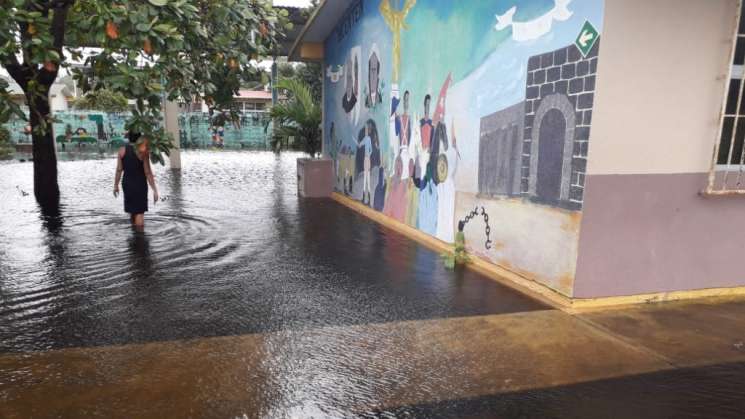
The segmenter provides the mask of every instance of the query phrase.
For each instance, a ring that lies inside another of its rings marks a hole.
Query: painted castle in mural
[[[600,0],[516,0],[459,2],[439,0],[360,0],[351,6],[337,28],[326,41],[325,154],[335,159],[336,189],[393,218],[450,243],[458,229],[464,230],[469,251],[511,270],[537,280],[565,294],[570,294],[575,268],[594,95],[603,4]]]

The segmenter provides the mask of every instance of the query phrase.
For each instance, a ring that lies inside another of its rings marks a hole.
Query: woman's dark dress
[[[125,153],[122,159],[123,175],[123,180],[124,206],[125,212],[132,214],[140,214],[148,211],[148,204],[147,200],[148,194],[148,187],[144,167],[144,163],[138,158],[132,145],[125,146]]]

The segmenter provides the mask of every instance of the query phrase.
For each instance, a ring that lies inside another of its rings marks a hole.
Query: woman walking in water
[[[141,135],[137,133],[128,133],[129,144],[119,149],[118,154],[114,191],[114,196],[118,196],[120,182],[123,172],[124,209],[130,216],[130,220],[133,226],[140,229],[144,227],[144,213],[148,211],[148,183],[153,190],[154,203],[158,201],[159,195],[150,164],[147,146],[138,151],[135,145]]]

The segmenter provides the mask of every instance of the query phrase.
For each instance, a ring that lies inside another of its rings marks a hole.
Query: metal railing
[[[718,135],[713,154],[706,188],[703,192],[704,195],[745,195],[745,112],[743,100],[745,89],[745,22],[742,22],[743,12],[743,1],[739,0],[737,5],[736,24],[730,55],[730,66],[720,115]]]

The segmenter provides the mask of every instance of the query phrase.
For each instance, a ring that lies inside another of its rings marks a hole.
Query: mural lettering
[[[350,7],[340,22],[336,30],[337,36],[337,41],[340,42],[351,32],[355,24],[359,22],[362,17],[364,12],[363,8],[364,0],[359,0]]]

